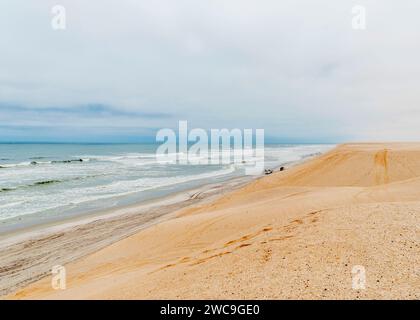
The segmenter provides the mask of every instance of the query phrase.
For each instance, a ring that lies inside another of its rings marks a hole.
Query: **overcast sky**
[[[142,136],[154,136],[157,129],[177,126],[179,120],[189,120],[190,127],[213,128],[264,128],[267,136],[281,141],[332,142],[364,140],[420,140],[420,0],[368,0],[364,1],[302,0],[281,1],[277,0],[70,0],[51,1],[1,0],[0,8],[0,141],[137,141]],[[51,26],[51,8],[58,3],[66,8],[66,30],[54,30]],[[362,4],[367,9],[366,30],[353,30],[352,25],[352,7]]]

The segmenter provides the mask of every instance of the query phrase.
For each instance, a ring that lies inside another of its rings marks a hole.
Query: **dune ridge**
[[[287,299],[420,299],[420,244],[419,237],[420,215],[420,143],[366,143],[362,144],[344,144],[325,154],[295,167],[257,180],[212,202],[180,210],[174,218],[151,227],[66,266],[68,278],[66,290],[55,291],[51,287],[51,278],[47,277],[9,296],[14,299]],[[352,289],[352,270],[353,266],[363,266],[366,271],[366,290]]]

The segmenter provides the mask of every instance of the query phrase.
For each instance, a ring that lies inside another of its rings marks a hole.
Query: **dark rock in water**
[[[37,165],[37,162],[35,161],[33,161],[29,164],[33,165]]]
[[[79,162],[83,162],[83,159],[77,159],[73,160],[64,160],[56,161],[58,160],[52,161],[51,162],[52,164],[61,163],[66,163]]]
[[[264,171],[265,175],[268,175],[273,173],[274,172],[270,169],[265,169]]]
[[[58,180],[46,180],[48,181],[44,181],[36,182],[35,185],[42,185],[56,183],[61,182]]]
[[[280,167],[280,171],[284,171],[286,169],[284,167]]]

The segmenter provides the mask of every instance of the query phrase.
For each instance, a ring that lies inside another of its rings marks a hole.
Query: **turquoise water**
[[[0,224],[5,225],[22,223],[29,220],[36,223],[40,223],[53,217],[58,218],[77,212],[86,213],[155,198],[197,186],[245,175],[244,165],[232,163],[215,165],[198,165],[171,163],[161,163],[156,160],[155,153],[158,146],[151,144],[0,144]],[[265,147],[265,166],[269,168],[300,160],[311,155],[324,152],[332,147],[331,145],[270,145]]]

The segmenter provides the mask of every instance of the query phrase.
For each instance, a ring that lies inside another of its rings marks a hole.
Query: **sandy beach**
[[[174,217],[173,213],[180,209],[199,203],[208,202],[249,182],[249,177],[242,177],[229,180],[222,184],[218,183],[207,184],[200,187],[178,192],[165,197],[147,201],[132,205],[115,208],[83,216],[77,216],[59,221],[53,221],[35,226],[31,226],[7,233],[3,233],[0,237],[0,296],[3,296],[51,273],[51,266],[65,264],[96,251],[152,225]]]
[[[88,251],[70,263],[65,263],[67,274],[67,290],[54,290],[51,286],[51,277],[47,271],[55,260],[46,260],[39,280],[5,296],[9,299],[420,299],[420,143],[366,143],[362,144],[344,144],[325,154],[289,169],[253,181],[230,192],[220,194],[210,201],[192,203],[187,207],[169,207],[164,219],[138,231],[135,227],[141,221],[133,220],[123,236],[118,233],[122,240],[114,239],[112,244],[103,239],[103,245],[90,246]],[[363,266],[366,271],[366,288],[358,291],[352,288],[353,266]],[[16,264],[10,271],[9,278],[24,258],[16,248],[8,254]],[[59,255],[76,254],[60,246]],[[53,257],[55,245],[59,239],[49,238]],[[83,234],[90,235],[87,224]],[[108,235],[114,232],[107,228]],[[28,283],[35,279],[28,277]]]

